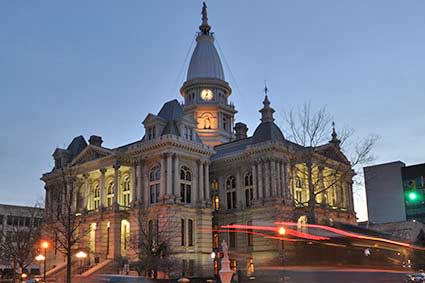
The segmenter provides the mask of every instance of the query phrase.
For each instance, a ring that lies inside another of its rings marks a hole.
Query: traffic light
[[[412,203],[412,204],[420,202],[422,198],[420,192],[416,190],[414,190],[406,193],[406,199],[408,203]]]

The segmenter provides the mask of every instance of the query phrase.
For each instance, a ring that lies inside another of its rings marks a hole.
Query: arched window
[[[113,181],[112,181],[108,183],[107,189],[107,193],[106,197],[107,201],[107,207],[111,207],[113,202],[114,194],[114,185]]]
[[[182,166],[180,172],[180,190],[181,202],[186,203],[191,203],[191,196],[192,178],[192,174],[189,168],[185,166]]]
[[[245,195],[246,207],[250,207],[252,205],[253,195],[253,179],[252,174],[251,172],[247,172],[244,177]]]
[[[98,209],[100,206],[100,188],[98,183],[96,183],[93,188],[93,207],[94,209]]]
[[[149,184],[150,202],[151,204],[159,202],[160,187],[161,171],[161,167],[158,165],[152,168],[151,169],[149,175]]]
[[[123,184],[122,201],[122,205],[129,208],[131,199],[130,200],[131,192],[131,182],[129,176],[126,176],[124,179]]]
[[[229,176],[226,180],[226,189],[227,205],[227,209],[232,209],[236,208],[236,180],[234,176]]]

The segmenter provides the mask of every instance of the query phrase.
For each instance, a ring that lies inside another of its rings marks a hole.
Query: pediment
[[[87,162],[105,157],[114,153],[110,150],[105,148],[99,147],[92,145],[88,145],[84,150],[73,159],[71,163],[72,165],[83,164]]]
[[[327,145],[319,147],[316,151],[316,152],[325,157],[345,164],[350,164],[350,162],[342,151],[334,145],[332,144],[327,144]]]

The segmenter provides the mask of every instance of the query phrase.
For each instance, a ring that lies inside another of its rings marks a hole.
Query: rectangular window
[[[189,219],[188,222],[188,246],[193,246],[194,235],[193,224],[193,220]]]
[[[236,191],[233,191],[232,194],[232,208],[236,208]]]
[[[160,186],[159,184],[155,184],[150,186],[150,202],[151,204],[159,202],[159,194]]]
[[[181,219],[181,246],[185,246],[185,219]]]
[[[236,233],[232,232],[229,232],[229,245],[230,247],[235,248],[236,246]]]
[[[227,194],[227,209],[231,209],[232,207],[232,198],[231,200],[232,196],[232,194],[233,193],[229,192]]]
[[[252,247],[253,245],[253,231],[252,229],[248,229],[247,232],[247,246],[248,246]],[[247,224],[248,226],[252,226],[252,221],[248,221]]]
[[[189,276],[193,276],[194,274],[194,261],[195,260],[191,259],[189,260],[188,275]]]
[[[181,201],[183,203],[191,203],[191,185],[187,184],[181,184],[181,193],[180,191]]]

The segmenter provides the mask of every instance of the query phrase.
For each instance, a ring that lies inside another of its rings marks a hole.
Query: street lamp
[[[284,241],[285,240],[281,239],[282,243],[282,254],[281,256],[283,272],[282,273],[282,282],[286,281],[285,280],[284,265],[283,267],[284,263]],[[282,236],[286,235],[286,229],[282,226],[278,229],[278,233],[281,237]]]
[[[214,251],[210,253],[212,254],[210,256],[212,257],[210,258],[214,260],[216,256],[216,253]]]
[[[79,263],[80,267],[79,266],[80,271],[80,275],[82,273],[82,269],[83,261],[87,256],[87,252],[86,254],[84,251],[79,251],[75,256],[79,259]]]
[[[286,234],[286,229],[282,226],[281,226],[278,231],[279,235],[281,235],[282,236]]]
[[[46,281],[46,263],[47,253],[47,249],[49,246],[49,242],[45,241],[42,241],[41,246],[43,250],[44,248],[44,256],[43,263],[44,261],[43,268],[43,280]]]

